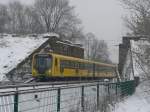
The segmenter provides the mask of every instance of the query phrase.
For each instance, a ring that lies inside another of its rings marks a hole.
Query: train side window
[[[70,64],[71,63],[67,60],[64,60],[64,64],[63,62],[64,65],[62,65],[66,68],[69,68]]]
[[[83,69],[83,64],[84,63],[80,62],[80,69]]]
[[[90,70],[93,71],[93,64],[90,64]]]
[[[83,69],[83,64],[84,63],[80,62],[78,64],[79,69]]]
[[[87,67],[89,71],[90,69],[90,64],[88,62]]]
[[[75,68],[78,68],[78,62],[75,62]]]
[[[81,62],[77,63],[79,64],[79,69],[81,69]]]
[[[75,68],[76,68],[76,62],[73,61],[73,63],[72,67]]]
[[[77,66],[79,70],[79,62],[77,62]]]
[[[71,61],[71,66],[69,67],[74,68],[74,63],[75,62]]]
[[[67,64],[66,65],[66,61],[62,61],[62,65],[64,69],[65,68]]]
[[[98,65],[95,65],[95,69],[98,73]]]
[[[55,66],[59,65],[58,64],[58,61],[56,57],[55,59]]]
[[[71,68],[74,68],[75,66],[75,64],[72,60],[71,62]]]
[[[74,68],[74,62],[72,60],[71,63],[70,67],[73,68]]]
[[[82,63],[82,69],[85,69],[85,63]]]
[[[105,72],[106,70],[107,69],[103,66],[101,70],[101,71]]]
[[[77,68],[77,62],[74,62],[74,68]]]
[[[66,61],[67,66],[66,64],[67,68],[70,68],[71,63],[69,62],[71,61]]]
[[[86,62],[85,67],[86,71],[88,68],[88,64]]]

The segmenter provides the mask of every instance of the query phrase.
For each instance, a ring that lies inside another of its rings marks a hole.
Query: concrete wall
[[[121,77],[122,78],[123,78],[122,73],[123,69],[126,59],[128,51],[129,50],[130,50],[131,45],[130,44],[130,40],[132,40],[136,41],[140,39],[147,38],[147,36],[135,36],[131,37],[124,37],[122,38],[122,42],[119,46],[119,59],[118,70]]]

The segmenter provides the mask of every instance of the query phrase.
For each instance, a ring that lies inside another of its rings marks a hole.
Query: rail
[[[95,112],[98,110],[102,111],[106,111],[107,108],[109,104],[113,104],[115,102],[119,101],[126,96],[131,95],[132,95],[135,89],[135,86],[134,81],[125,81],[127,82],[109,83],[103,83],[99,82],[89,83],[75,84],[67,86],[50,87],[40,88],[34,88],[26,90],[18,90],[6,92],[0,92],[0,112]]]
[[[36,86],[40,86],[55,85],[62,85],[71,84],[86,83],[100,82],[100,80],[87,80],[81,81],[83,80],[79,81],[65,81],[51,82],[41,82],[29,83],[15,84],[10,84],[8,85],[4,84],[6,85],[1,84],[0,87],[0,89],[13,88],[27,87]]]

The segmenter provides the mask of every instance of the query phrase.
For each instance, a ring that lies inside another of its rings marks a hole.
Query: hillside
[[[35,37],[27,37],[29,36],[21,37],[12,37],[12,35],[7,35],[1,38],[0,39],[0,54],[1,52],[0,57],[0,82],[1,80],[5,80],[7,79],[5,75],[7,73],[15,67],[16,67],[18,63],[19,63],[23,60],[29,55],[43,43],[47,40],[47,38]]]

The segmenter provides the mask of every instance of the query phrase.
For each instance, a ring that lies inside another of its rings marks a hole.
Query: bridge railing
[[[9,93],[5,92],[0,92],[0,112],[96,112],[97,110],[104,111],[106,110],[109,104],[111,104],[115,103],[119,101],[126,96],[131,95],[134,93],[135,87],[134,81],[125,81],[127,82],[111,83],[103,83],[83,84],[75,84],[70,86],[58,87],[54,87],[38,88],[25,90],[9,91]]]

